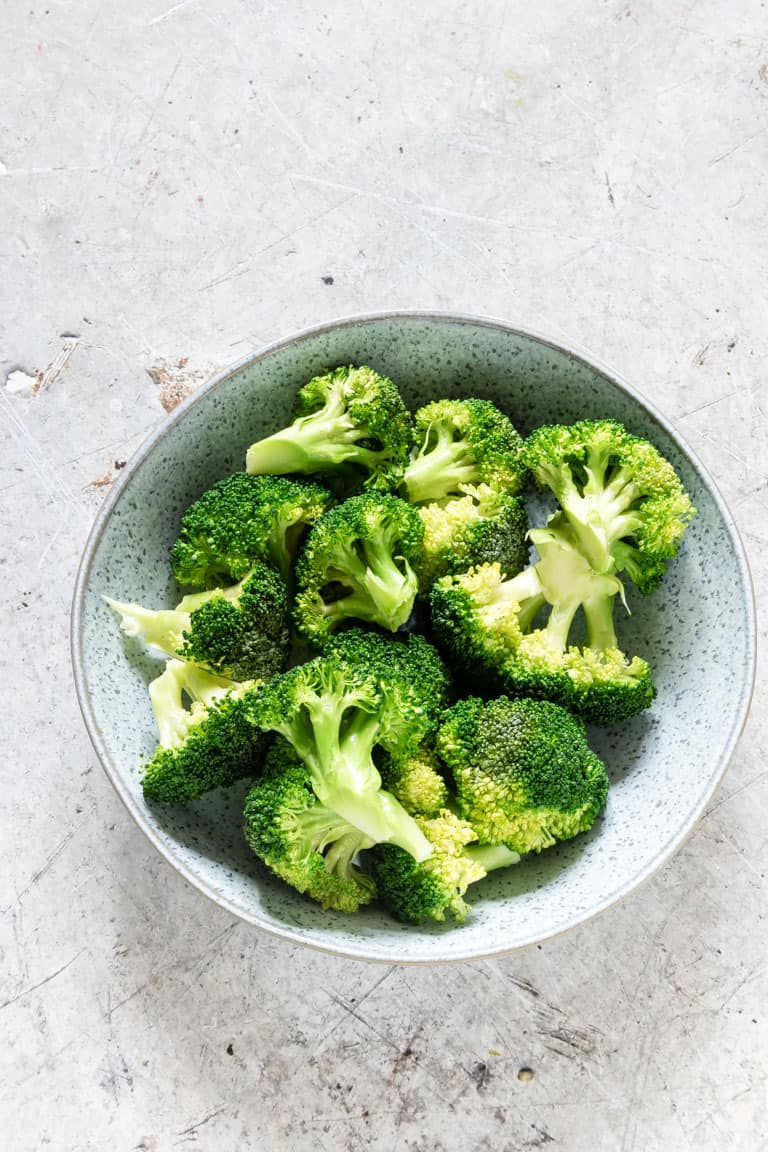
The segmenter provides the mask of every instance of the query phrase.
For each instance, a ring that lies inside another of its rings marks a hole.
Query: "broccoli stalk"
[[[431,849],[415,822],[392,796],[381,788],[381,778],[373,759],[373,751],[380,735],[382,697],[375,678],[363,669],[335,658],[319,658],[274,678],[257,699],[252,714],[253,723],[262,730],[278,732],[289,742],[308,769],[314,794],[321,803],[375,842],[397,843],[419,860],[425,858]]]
[[[349,366],[336,369],[324,376],[316,377],[300,390],[297,397],[296,417],[290,426],[252,445],[246,454],[246,469],[249,474],[327,473],[354,466],[371,479],[385,468],[403,468],[411,440],[410,418],[393,383],[370,368]]]

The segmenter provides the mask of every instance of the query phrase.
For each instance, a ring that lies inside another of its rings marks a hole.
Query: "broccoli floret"
[[[677,553],[684,531],[695,511],[672,465],[647,440],[630,435],[621,424],[607,420],[585,420],[570,426],[554,425],[541,427],[532,433],[525,445],[524,458],[540,485],[552,491],[573,528],[579,547],[596,572],[625,571],[643,594],[653,591],[661,580],[668,561]]]
[[[244,473],[235,473],[217,483],[200,497],[182,517],[179,535],[171,551],[171,566],[176,579],[182,584],[213,586],[243,579],[258,561],[269,561],[280,571],[286,583],[290,583],[292,566],[304,532],[322,513],[331,501],[330,493],[319,485],[294,481],[281,477],[250,476]]]
[[[594,573],[577,547],[568,526],[556,515],[547,528],[530,532],[541,559],[506,582],[497,564],[480,566],[466,574],[440,579],[430,593],[434,637],[467,677],[483,672],[494,685],[512,694],[553,700],[597,724],[610,724],[640,712],[651,704],[655,694],[649,665],[639,657],[629,658],[619,649],[612,618],[615,596],[622,591],[620,581],[614,575]],[[580,647],[568,642],[574,618],[581,607],[586,621],[586,643]],[[533,628],[538,612],[549,605],[549,614],[544,626]]]
[[[246,470],[252,474],[306,474],[351,473],[369,485],[378,485],[386,473],[402,474],[412,442],[411,419],[394,384],[368,367],[343,366],[312,380],[298,392],[294,421],[290,426],[250,447],[246,459]]]
[[[326,651],[354,667],[362,670],[373,678],[381,695],[379,742],[388,752],[400,758],[412,755],[426,743],[432,741],[437,730],[442,712],[448,704],[450,681],[448,671],[436,648],[418,634],[395,637],[357,628],[352,628],[330,638]]]
[[[588,746],[583,722],[555,703],[528,699],[511,700],[503,696],[485,703],[476,697],[460,701],[447,712],[438,735],[438,750],[453,774],[460,814],[470,823],[482,844],[502,844],[522,854],[540,850],[589,829],[605,804],[609,783],[605,767]]]
[[[145,643],[169,656],[179,656],[237,681],[255,678],[267,679],[283,668],[289,640],[287,588],[278,574],[267,565],[258,564],[240,584],[185,596],[175,610],[152,611],[134,603],[121,603],[105,596],[105,600],[120,616],[121,628],[127,636],[142,638]]]
[[[429,403],[415,414],[415,448],[402,480],[402,490],[409,501],[418,504],[444,500],[450,496],[461,496],[465,485],[487,484],[494,490],[513,494],[520,491],[525,481],[525,468],[521,460],[522,440],[509,419],[490,401],[475,399],[447,399]]]
[[[307,638],[321,646],[333,630],[346,621],[355,619],[377,624],[390,631],[395,631],[407,621],[411,613],[418,588],[414,567],[418,562],[424,531],[422,522],[415,508],[392,495],[367,492],[351,498],[330,510],[317,521],[310,532],[296,567],[297,590],[295,613],[296,626]]]
[[[410,814],[432,818],[449,805],[449,793],[439,759],[433,749],[423,746],[410,755],[403,757],[385,756],[379,766],[383,784]]]
[[[305,893],[327,909],[352,912],[373,899],[376,893],[374,880],[355,864],[357,853],[373,845],[373,841],[318,801],[312,788],[310,771],[286,740],[277,737],[266,758],[262,778],[253,785],[246,798],[244,812],[244,832],[249,845],[271,871],[301,893]]]
[[[503,576],[513,576],[529,563],[529,551],[527,542],[528,520],[523,499],[484,485],[475,486],[461,485],[463,494],[440,503],[434,502],[419,506],[419,513],[426,528],[419,572],[420,591],[427,591],[437,579],[445,575],[467,571],[471,567],[486,563],[499,563]]]
[[[469,885],[483,878],[489,871],[517,863],[520,858],[519,854],[506,846],[481,846],[473,844],[477,836],[472,826],[449,810],[443,810],[433,819],[417,818],[417,822],[433,848],[432,854],[424,862],[418,862],[395,845],[378,845],[369,854],[372,872],[380,897],[391,912],[400,920],[415,923],[431,920],[441,922],[449,915],[459,921],[464,920],[470,908],[463,898]]]
[[[374,842],[396,842],[417,858],[425,858],[431,849],[417,825],[396,800],[381,787],[381,778],[373,759],[373,751],[379,739],[383,698],[375,676],[359,665],[348,663],[336,655],[317,658],[275,677],[261,690],[251,710],[251,722],[263,731],[275,731],[288,740],[309,769],[313,791],[320,802]]]
[[[169,660],[164,672],[150,684],[149,690],[160,739],[159,747],[145,767],[142,782],[144,794],[148,800],[171,803],[193,800],[211,789],[229,784],[258,770],[267,743],[263,735],[253,728],[248,718],[249,706],[261,686],[259,680],[239,684],[180,660]],[[183,693],[193,700],[190,710],[183,705]]]

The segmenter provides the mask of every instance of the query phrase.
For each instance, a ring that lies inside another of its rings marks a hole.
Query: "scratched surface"
[[[456,308],[506,317],[573,338],[618,366],[667,413],[701,453],[731,503],[750,554],[762,609],[768,572],[768,398],[766,394],[768,11],[759,0],[545,0],[537,5],[501,0],[330,0],[322,6],[295,0],[133,0],[1,0],[0,91],[0,502],[3,634],[0,670],[5,747],[0,875],[0,1131],[14,1152],[201,1149],[424,1150],[707,1150],[767,1148],[768,1065],[766,680],[761,663],[753,714],[721,793],[687,845],[647,888],[571,936],[501,961],[440,970],[371,968],[294,949],[247,929],[191,891],[152,851],[124,813],[94,758],[78,714],[68,668],[68,604],[78,555],[95,511],[126,458],[189,388],[274,337],[339,314],[391,306]]]

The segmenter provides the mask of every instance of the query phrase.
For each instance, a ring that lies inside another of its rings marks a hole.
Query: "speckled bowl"
[[[390,313],[340,320],[277,343],[213,381],[182,405],[149,439],[125,469],[98,516],[86,547],[75,588],[72,639],[76,686],[88,730],[106,771],[134,819],[165,858],[193,885],[230,912],[269,932],[339,955],[388,962],[443,962],[504,953],[545,939],[585,921],[629,893],[666,861],[691,831],[721,779],[747,714],[753,678],[755,625],[750,578],[735,525],[704,469],[666,421],[624,382],[583,355],[503,323],[450,314]],[[605,814],[591,832],[473,887],[473,911],[464,926],[405,927],[375,906],[353,917],[325,912],[268,875],[243,842],[240,816],[245,786],[236,786],[175,810],[149,807],[141,795],[139,763],[154,747],[155,733],[146,687],[159,665],[122,637],[101,594],[160,607],[175,602],[167,555],[184,508],[217,479],[242,467],[247,445],[286,423],[296,389],[320,370],[347,362],[367,363],[394,379],[413,408],[440,395],[475,395],[495,400],[524,432],[541,422],[612,416],[655,443],[679,470],[699,512],[659,592],[646,599],[628,592],[632,615],[621,621],[620,636],[626,649],[648,658],[654,669],[659,695],[652,709],[619,730],[592,730],[592,744],[608,763],[613,784]]]

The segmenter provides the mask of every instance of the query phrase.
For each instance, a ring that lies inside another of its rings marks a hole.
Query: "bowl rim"
[[[78,703],[91,742],[104,771],[131,816],[153,846],[186,882],[239,920],[278,937],[328,955],[377,963],[408,965],[439,965],[502,957],[558,937],[590,921],[648,882],[689,838],[719,788],[746,723],[754,691],[756,668],[756,613],[754,587],[746,552],[737,526],[719,488],[698,455],[664,415],[619,372],[573,341],[556,339],[536,329],[497,318],[447,310],[393,309],[340,316],[278,339],[222,370],[184,400],[167,418],[160,421],[132,455],[94,519],[79,562],[72,598],[70,633],[71,660]],[[125,784],[105,745],[92,703],[85,670],[84,647],[84,621],[85,599],[96,551],[114,509],[133,476],[155,448],[196,403],[238,373],[286,349],[335,329],[390,322],[428,321],[493,329],[529,340],[563,354],[606,377],[656,420],[684,455],[688,457],[711,494],[729,534],[742,581],[746,606],[747,680],[706,792],[677,830],[638,874],[597,902],[586,914],[575,914],[555,928],[510,947],[466,948],[448,957],[409,958],[401,956],[402,938],[390,949],[372,954],[361,939],[360,944],[335,946],[309,937],[290,926],[270,923],[231,902],[178,857],[153,828]]]

